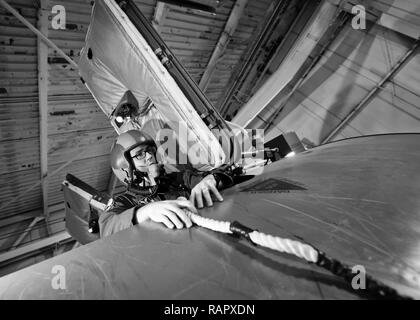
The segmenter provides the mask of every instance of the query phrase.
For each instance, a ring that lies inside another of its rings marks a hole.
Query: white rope
[[[253,232],[249,233],[249,237],[252,242],[261,246],[284,253],[291,254],[304,259],[315,264],[318,260],[318,253],[316,249],[307,244],[304,244],[298,241],[287,239],[265,234],[254,230]],[[232,234],[230,228],[231,222],[220,221],[200,216],[191,212],[185,211],[194,224],[204,228],[223,233]]]
[[[318,261],[318,251],[309,245],[296,241],[273,236],[269,235],[256,231],[249,234],[250,239],[255,243],[261,246],[265,247],[281,252],[283,252],[294,255],[300,258],[302,258],[310,262],[315,263]]]
[[[258,231],[254,231],[247,233],[248,228],[239,224],[233,228],[239,231],[237,232],[245,236],[247,236],[250,241],[260,246],[284,253],[287,253],[298,257],[312,263],[318,263],[319,253],[316,249],[309,245],[294,240],[282,238],[262,233]],[[202,217],[186,210],[185,211],[188,216],[189,216],[193,223],[201,227],[223,233],[232,234],[236,234],[236,232],[231,231],[231,223]],[[387,295],[391,297],[399,297],[405,299],[408,297],[401,296],[392,288],[382,284],[373,279],[370,279],[371,282],[375,283],[375,287],[379,285],[382,291],[378,291],[382,296]],[[326,268],[330,271],[334,273],[334,269]],[[375,290],[371,291],[376,294]]]
[[[230,222],[220,221],[203,217],[188,211],[186,211],[187,215],[189,216],[193,223],[194,223],[199,226],[218,232],[232,234],[230,230]]]

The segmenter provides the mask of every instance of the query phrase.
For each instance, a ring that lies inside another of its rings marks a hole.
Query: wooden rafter
[[[22,232],[18,238],[13,244],[10,248],[9,251],[14,250],[21,244],[26,237],[32,230],[35,225],[39,222],[45,219],[43,218],[45,217],[35,217],[25,230]]]
[[[48,225],[49,216],[48,205],[48,127],[48,47],[38,35],[37,41],[38,63],[38,86],[39,108],[39,121],[40,143],[40,156],[41,178],[41,184],[43,204],[43,212],[47,227],[48,235],[50,232]],[[40,3],[41,4],[38,12],[38,30],[48,38],[48,26],[49,22],[48,17],[48,0],[41,0]]]
[[[199,86],[203,91],[206,89],[216,68],[217,64],[219,60],[222,56],[226,49],[230,40],[234,33],[238,25],[243,12],[248,0],[237,0],[230,14],[225,26],[217,43],[201,79],[200,78]]]
[[[0,254],[0,264],[16,259],[20,257],[53,245],[67,240],[71,239],[71,236],[66,232],[63,232],[56,234],[47,238],[36,241],[24,246],[17,248],[17,249]]]
[[[0,228],[23,222],[29,220],[33,220],[34,218],[43,216],[43,214],[42,210],[38,209],[31,211],[12,215],[3,217],[0,220]],[[64,203],[59,203],[48,207],[50,208],[49,209],[50,215],[62,210],[64,206]]]
[[[164,3],[158,0],[155,8],[154,15],[152,22],[153,27],[159,32],[164,23],[164,21],[168,12],[168,6]]]

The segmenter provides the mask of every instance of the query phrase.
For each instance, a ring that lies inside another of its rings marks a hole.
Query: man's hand
[[[193,188],[190,196],[190,200],[193,204],[197,204],[197,208],[203,208],[203,197],[205,200],[207,206],[212,206],[213,204],[211,193],[216,197],[219,202],[223,201],[223,198],[217,189],[216,185],[217,185],[216,181],[213,175],[208,175]]]
[[[190,219],[184,211],[184,210],[188,210],[194,213],[198,213],[196,209],[192,203],[184,198],[178,198],[178,200],[157,201],[150,203],[145,206],[138,209],[136,213],[138,222],[141,223],[149,219],[155,222],[162,223],[168,228],[173,229],[175,226],[177,229],[181,229],[185,227],[189,228],[193,225]]]

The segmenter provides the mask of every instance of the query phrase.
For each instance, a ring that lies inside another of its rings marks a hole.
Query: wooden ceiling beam
[[[33,229],[37,223],[45,219],[43,218],[45,217],[35,217],[24,231],[20,234],[18,238],[13,244],[10,248],[9,251],[15,250],[23,241],[26,237]]]
[[[163,25],[167,15],[168,11],[169,10],[167,5],[163,2],[161,1],[157,1],[154,13],[154,18],[153,16],[152,24],[156,31],[158,31],[160,34],[160,29]]]
[[[37,38],[38,66],[38,89],[39,111],[40,155],[41,189],[43,208],[43,213],[46,220],[47,231],[50,235],[51,233],[48,222],[49,218],[48,203],[48,135],[48,56],[48,47],[39,35]],[[48,27],[49,23],[48,16],[48,0],[40,0],[40,7],[38,11],[38,24],[37,22],[38,30],[46,37],[48,37]]]
[[[66,241],[72,238],[67,232],[61,232],[59,233],[44,239],[36,241],[11,251],[6,252],[0,255],[0,265],[10,262],[19,258],[26,255],[31,254],[37,251],[61,242]]]
[[[217,66],[217,64],[225,51],[231,38],[236,30],[243,12],[248,0],[237,0],[231,12],[224,28],[212,54],[202,77],[199,83],[200,89],[204,91],[206,89]]]

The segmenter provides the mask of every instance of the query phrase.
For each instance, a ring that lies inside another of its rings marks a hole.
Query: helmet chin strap
[[[132,175],[133,173],[133,178],[128,186],[128,190],[146,197],[151,197],[155,196],[158,190],[159,186],[159,177],[154,178],[149,172],[142,172],[138,170],[133,170]],[[160,175],[164,174],[165,170],[160,166]],[[145,183],[146,179],[150,181],[150,185],[146,186]]]
[[[158,188],[158,184],[147,186],[144,185],[145,180],[147,174],[139,171],[135,171],[134,173],[133,171],[133,176],[135,177],[128,186],[128,190],[145,197],[151,197],[155,195],[156,195]]]
[[[137,174],[142,176],[142,179],[147,179],[149,182],[150,186],[154,186],[157,185],[156,178],[158,178],[160,174],[155,178],[151,171],[150,170],[150,166],[143,166],[142,168],[146,169],[145,170],[141,170],[135,169],[134,170],[140,174]],[[157,165],[155,162],[153,165]]]

